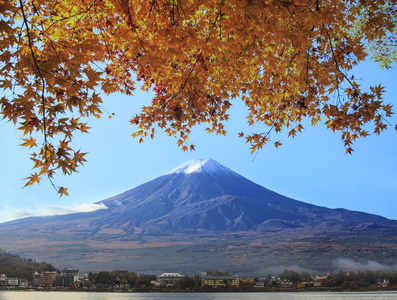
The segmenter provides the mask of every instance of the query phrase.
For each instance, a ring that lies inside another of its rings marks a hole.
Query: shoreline
[[[345,290],[337,287],[333,288],[326,287],[328,288],[308,288],[304,289],[288,288],[282,288],[274,289],[270,288],[266,289],[244,290],[226,290],[217,289],[199,290],[177,289],[153,289],[149,290],[117,289],[99,290],[77,289],[70,289],[66,288],[62,289],[37,289],[33,288],[19,289],[0,289],[0,292],[4,291],[17,292],[76,292],[99,293],[171,293],[317,293],[315,292],[324,293],[349,293],[392,292],[397,292],[397,287],[393,288],[367,289],[357,289]]]

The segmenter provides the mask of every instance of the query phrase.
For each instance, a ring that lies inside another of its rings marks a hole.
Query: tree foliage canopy
[[[0,274],[4,274],[10,278],[14,277],[19,278],[26,279],[30,281],[33,280],[33,276],[34,272],[39,272],[39,273],[47,271],[60,271],[52,265],[48,263],[42,262],[37,262],[30,259],[26,259],[16,255],[13,255],[1,249],[0,250]]]
[[[374,132],[378,134],[387,127],[392,107],[382,101],[383,87],[379,85],[364,91],[349,72],[369,55],[383,67],[389,68],[397,57],[396,43],[397,4],[395,0],[127,0],[0,0],[0,86],[3,90],[0,101],[0,111],[4,119],[11,121],[23,132],[23,146],[32,148],[32,159],[37,172],[28,177],[27,186],[37,182],[44,176],[52,178],[57,170],[70,175],[85,161],[85,153],[71,149],[71,140],[76,131],[87,132],[89,128],[85,120],[89,116],[102,117],[102,95],[117,92],[132,96],[137,84],[142,90],[155,92],[151,105],[144,107],[130,122],[138,127],[132,135],[142,141],[147,137],[154,137],[156,127],[177,138],[177,143],[183,150],[194,149],[194,145],[187,142],[192,127],[198,124],[208,124],[207,131],[225,135],[224,123],[228,120],[228,111],[235,98],[241,98],[247,107],[249,124],[263,124],[264,132],[239,134],[251,145],[252,153],[270,141],[270,132],[285,130],[293,137],[303,129],[302,120],[309,119],[314,126],[322,119],[331,130],[340,132],[347,152],[351,154],[353,141]],[[67,189],[60,187],[59,194],[67,194]],[[281,143],[275,140],[274,144],[277,148]]]

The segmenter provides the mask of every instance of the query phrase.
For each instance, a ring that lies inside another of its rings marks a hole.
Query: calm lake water
[[[186,293],[101,293],[79,292],[62,292],[24,291],[0,291],[0,300],[64,300],[68,299],[79,300],[125,300],[129,299],[134,300],[175,300],[226,300],[230,299],[241,300],[335,300],[340,300],[344,299],[355,300],[393,300],[397,299],[397,292],[310,292],[298,293],[294,292],[276,293]]]

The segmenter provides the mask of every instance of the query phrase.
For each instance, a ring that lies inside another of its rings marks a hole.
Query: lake
[[[226,300],[230,299],[243,300],[310,300],[340,300],[344,299],[355,300],[393,300],[397,299],[397,291],[393,292],[271,292],[265,293],[261,292],[255,293],[104,293],[82,292],[26,291],[0,291],[0,300],[64,300],[68,299],[79,300],[125,300],[129,299],[134,300],[181,300],[185,299],[190,300]]]

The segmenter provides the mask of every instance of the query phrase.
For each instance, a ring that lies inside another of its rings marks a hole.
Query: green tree
[[[87,289],[91,289],[93,287],[94,283],[92,281],[88,280],[87,280],[83,282],[83,287]]]
[[[299,273],[300,277],[302,281],[307,281],[305,282],[311,281],[312,278],[309,272],[305,271],[303,271]]]
[[[282,279],[286,279],[294,283],[301,281],[301,277],[299,273],[292,270],[287,270],[286,268],[282,274],[281,272],[280,278]]]
[[[113,286],[117,283],[116,282],[117,279],[115,275],[106,271],[102,271],[98,273],[96,277],[96,283],[99,283],[105,285],[109,285]]]
[[[184,289],[194,289],[196,287],[197,283],[196,279],[186,276],[184,278],[180,279],[179,284],[179,288]]]
[[[368,283],[372,284],[376,282],[376,279],[377,277],[374,271],[370,270],[366,270],[363,272],[364,276],[364,277]]]

